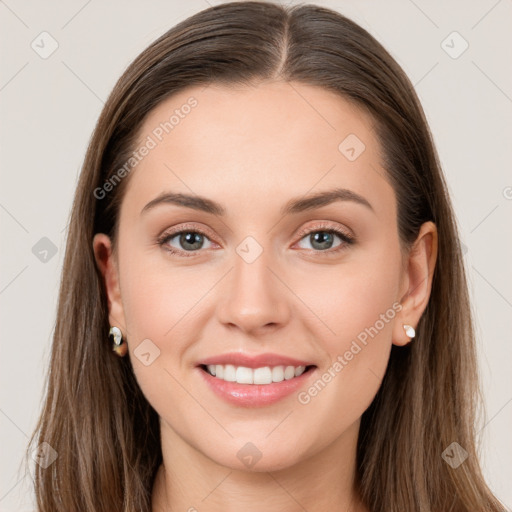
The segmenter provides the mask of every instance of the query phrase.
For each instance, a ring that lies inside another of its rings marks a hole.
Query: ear
[[[393,344],[401,346],[405,345],[411,341],[404,330],[403,325],[409,325],[416,329],[420,319],[428,303],[431,291],[433,275],[437,258],[438,240],[436,224],[429,221],[422,225],[416,240],[408,253],[401,282],[402,283],[400,294],[402,307],[395,323],[393,333]]]
[[[94,236],[93,243],[93,247],[96,263],[103,277],[105,287],[107,295],[109,314],[109,321],[111,326],[116,326],[120,328],[125,338],[126,336],[126,326],[124,313],[121,296],[119,281],[119,276],[117,260],[112,248],[112,244],[110,238],[105,234],[99,233]]]

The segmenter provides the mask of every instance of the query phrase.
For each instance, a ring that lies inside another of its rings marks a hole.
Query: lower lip
[[[200,373],[214,393],[226,401],[237,406],[250,407],[266,406],[274,403],[284,398],[297,391],[314,372],[317,368],[313,367],[298,377],[276,383],[260,385],[250,384],[241,384],[234,382],[230,382],[214,377],[200,367],[197,367]]]

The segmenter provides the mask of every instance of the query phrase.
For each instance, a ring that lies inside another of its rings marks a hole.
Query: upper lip
[[[312,363],[300,360],[279,354],[267,353],[255,355],[251,355],[242,353],[228,353],[215,356],[200,361],[197,366],[206,365],[222,365],[231,364],[235,366],[241,366],[251,368],[258,368],[268,366],[311,366]]]

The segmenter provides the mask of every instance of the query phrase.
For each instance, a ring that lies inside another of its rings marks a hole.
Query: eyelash
[[[338,236],[343,242],[337,247],[333,249],[328,249],[324,251],[309,249],[308,251],[324,254],[329,256],[333,255],[337,255],[340,251],[344,250],[349,246],[355,243],[355,237],[338,228],[328,224],[321,224],[312,228],[308,228],[299,232],[299,242],[308,235],[319,232],[334,234]],[[162,247],[170,240],[178,235],[185,233],[190,233],[199,234],[209,239],[209,235],[200,229],[190,226],[190,229],[185,225],[180,230],[163,233],[157,240],[157,244]],[[179,255],[183,257],[195,257],[199,251],[183,251],[167,246],[165,250],[174,255]]]

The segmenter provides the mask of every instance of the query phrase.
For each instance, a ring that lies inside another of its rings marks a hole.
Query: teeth
[[[284,371],[284,376],[285,380],[289,380],[293,378],[295,375],[295,368],[292,366],[287,366]]]
[[[253,384],[254,378],[254,373],[255,373],[252,369],[244,367],[237,367],[236,370],[236,382],[242,384]]]
[[[236,367],[233,365],[228,364],[226,365],[207,365],[207,370],[211,375],[223,380],[230,382],[236,382],[242,384],[256,384],[260,385],[269,384],[273,382],[280,382],[284,380],[288,380],[301,375],[305,370],[305,366],[276,366],[272,368],[268,366],[254,369],[240,366]]]
[[[253,375],[253,384],[267,384],[273,382],[272,377],[272,370],[268,367],[263,367],[261,368],[257,368],[252,371]]]
[[[284,367],[282,366],[277,366],[272,368],[272,381],[275,382],[280,382],[284,380]]]
[[[236,370],[235,366],[231,365],[225,365],[224,370],[224,374],[223,376],[224,380],[231,382],[235,382],[236,380]]]

